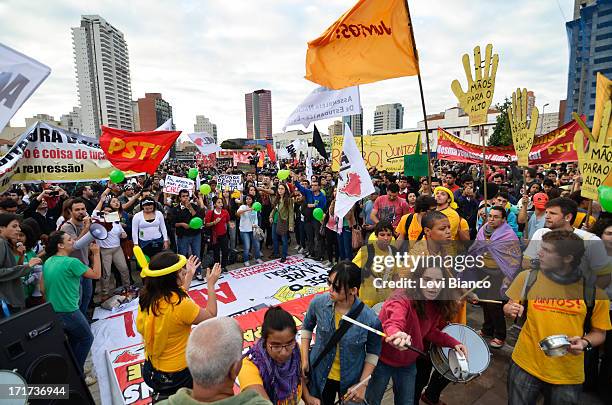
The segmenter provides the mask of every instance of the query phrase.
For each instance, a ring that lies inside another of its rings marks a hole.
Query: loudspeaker
[[[61,400],[30,400],[29,403],[34,405],[51,404],[89,404],[94,405],[95,403],[74,358],[63,329],[62,322],[54,312],[50,303],[46,303],[0,320],[0,369],[14,370],[25,379],[28,384],[69,384],[69,399]]]

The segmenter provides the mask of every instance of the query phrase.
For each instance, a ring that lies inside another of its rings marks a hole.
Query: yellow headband
[[[142,250],[139,246],[134,246],[133,251],[137,261],[142,270],[140,274],[141,278],[148,277],[158,277],[166,275],[177,271],[181,269],[185,266],[187,262],[187,258],[182,255],[177,255],[179,259],[177,263],[169,267],[163,268],[165,269],[153,270],[149,269],[149,265],[144,254]]]
[[[434,196],[435,198],[435,194],[439,191],[443,191],[449,195],[449,206],[455,210],[459,207],[458,206],[454,201],[454,195],[451,190],[445,187],[441,186],[438,186],[434,188]]]

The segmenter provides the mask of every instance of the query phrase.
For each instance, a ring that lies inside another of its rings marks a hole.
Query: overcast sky
[[[307,42],[317,37],[344,12],[353,6],[354,0],[244,0],[172,1],[150,0],[112,1],[90,0],[0,0],[0,41],[50,66],[52,71],[50,76],[16,114],[10,124],[24,126],[24,118],[39,113],[46,113],[57,117],[70,111],[78,102],[70,27],[79,26],[81,14],[99,14],[123,33],[128,44],[133,98],[143,97],[145,92],[160,92],[173,108],[174,120],[179,130],[192,132],[196,115],[205,115],[218,125],[219,138],[246,137],[244,94],[262,88],[272,90],[273,130],[279,133],[289,114],[316,85],[304,79]],[[568,49],[565,21],[573,16],[573,0],[488,0],[421,0],[409,1],[420,60],[427,110],[429,114],[440,112],[458,103],[449,87],[456,77],[465,86],[465,76],[461,63],[462,53],[472,53],[473,46],[491,43],[500,60],[493,103],[501,101],[519,86],[535,91],[537,107],[549,102],[546,112],[558,111],[559,100],[566,97],[568,63]],[[404,77],[361,86],[361,100],[364,111],[364,131],[372,129],[374,108],[379,104],[399,102],[405,107],[404,128],[413,128],[422,117],[417,77]],[[323,132],[327,132],[328,120],[317,124]]]

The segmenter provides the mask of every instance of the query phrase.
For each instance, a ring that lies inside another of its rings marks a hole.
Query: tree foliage
[[[508,118],[508,110],[511,105],[511,101],[506,97],[502,104],[497,103],[495,107],[500,113],[497,118],[496,124],[494,128],[493,133],[489,138],[488,143],[489,146],[506,146],[512,144],[512,137],[509,119]]]

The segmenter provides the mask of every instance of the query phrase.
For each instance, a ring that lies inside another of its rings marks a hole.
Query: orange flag
[[[397,77],[417,75],[419,71],[418,59],[412,39],[408,14],[404,0],[359,0],[357,4],[338,19],[318,38],[309,42],[306,59],[306,79],[332,89],[338,89]]]

